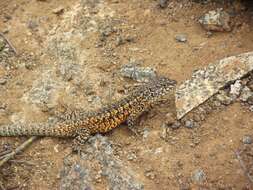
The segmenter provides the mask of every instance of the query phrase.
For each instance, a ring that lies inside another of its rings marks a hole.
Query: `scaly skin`
[[[149,110],[153,105],[157,104],[162,97],[170,92],[174,87],[176,83],[175,81],[162,77],[159,77],[144,85],[137,88],[131,93],[126,97],[95,112],[91,113],[87,113],[84,111],[72,111],[64,115],[60,121],[53,125],[43,123],[27,124],[18,124],[4,125],[0,127],[0,136],[41,136],[64,137],[75,137],[75,143],[79,144],[83,144],[87,139],[91,135],[97,133],[106,133],[126,121],[129,126],[133,125],[136,119],[144,112]]]

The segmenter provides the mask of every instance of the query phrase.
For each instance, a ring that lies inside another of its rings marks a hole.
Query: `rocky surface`
[[[146,82],[150,80],[151,79],[156,77],[156,73],[154,69],[148,67],[144,68],[145,67],[140,67],[132,65],[127,65],[123,67],[120,72],[123,77],[127,77],[140,82]]]
[[[223,87],[229,83],[238,79],[239,79],[253,70],[253,52],[248,52],[250,53],[245,53],[240,55],[234,56],[229,57],[216,62],[216,63],[210,65],[204,69],[196,71],[193,75],[191,79],[184,82],[184,83],[177,87],[176,92],[176,103],[177,115],[178,119],[182,118],[184,115],[199,105],[204,102],[219,91]]]
[[[127,94],[138,81],[149,80],[149,76],[153,73],[175,79],[180,84],[189,79],[193,71],[207,66],[214,61],[230,56],[252,51],[252,36],[251,14],[248,8],[243,7],[241,3],[235,4],[230,1],[160,1],[76,0],[34,1],[24,0],[20,1],[0,1],[0,24],[1,30],[17,50],[17,56],[5,40],[0,43],[0,93],[0,125],[13,122],[34,121],[46,121],[57,107],[90,109],[98,108]],[[242,147],[241,158],[247,169],[251,170],[252,158],[248,137],[252,137],[252,112],[253,100],[250,96],[246,101],[239,100],[246,87],[253,90],[252,74],[235,81],[229,82],[215,94],[189,112],[179,120],[175,120],[175,108],[172,100],[165,100],[143,115],[136,125],[137,133],[132,133],[124,124],[103,136],[96,136],[85,145],[81,157],[70,154],[72,139],[44,138],[40,139],[0,169],[0,179],[5,189],[78,189],[82,188],[91,189],[164,189],[250,189],[249,182],[234,153]],[[203,14],[221,7],[230,15],[230,21],[234,23],[232,32],[217,33],[205,30],[199,26],[198,19]],[[25,141],[26,137],[11,138],[3,137],[1,141],[0,152],[16,147]],[[120,72],[123,67],[130,64],[137,68],[141,68],[139,76],[134,75],[122,76]],[[186,38],[187,42],[179,42],[174,38],[180,34],[187,34]],[[48,121],[54,121],[53,117]]]
[[[199,22],[203,27],[204,28],[209,31],[217,31],[221,32],[223,31],[227,31],[227,32],[232,30],[231,26],[231,22],[230,15],[225,11],[221,9],[216,9],[218,10],[214,10],[210,11],[202,16],[199,20]]]
[[[105,189],[120,190],[140,190],[144,189],[143,184],[137,180],[135,172],[123,162],[118,158],[114,155],[115,153],[113,146],[108,140],[108,139],[99,135],[97,135],[89,139],[87,145],[85,145],[84,150],[81,154],[81,158],[79,157],[71,162],[69,157],[65,158],[65,164],[63,169],[61,173],[61,180],[60,189],[64,190],[66,189],[70,190],[89,189],[95,189],[96,185],[101,186]]]

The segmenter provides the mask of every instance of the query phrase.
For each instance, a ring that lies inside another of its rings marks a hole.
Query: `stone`
[[[181,123],[178,121],[177,121],[171,125],[167,126],[172,129],[177,129],[181,127]]]
[[[206,182],[206,176],[205,172],[201,169],[198,169],[194,171],[192,175],[192,178],[193,182],[198,183],[196,184],[200,184],[204,182],[205,180]]]
[[[158,5],[159,3],[160,8],[166,8],[167,6],[167,4],[168,0],[158,0]]]
[[[175,36],[176,41],[181,42],[185,42],[183,43],[187,42],[187,35],[185,34],[179,34]]]
[[[53,13],[57,15],[59,15],[63,13],[64,11],[64,7],[60,6],[61,7],[58,7],[52,10]]]
[[[175,116],[171,113],[167,113],[165,117],[165,121],[166,119],[165,123],[168,125],[169,125],[173,124],[176,120]]]
[[[223,91],[220,92],[220,93],[216,95],[217,100],[222,104],[224,105],[228,105],[232,103],[233,99],[232,97],[227,96],[227,94]]]
[[[201,18],[200,16],[199,22],[202,26],[205,29],[209,31],[218,31],[220,32],[227,31],[227,32],[232,30],[231,25],[231,21],[230,16],[228,13],[221,9],[216,9],[218,10],[214,10],[210,11],[202,16]]]
[[[253,70],[253,52],[250,52],[228,57],[220,60],[212,64],[210,64],[205,68],[194,72],[191,79],[187,80],[180,85],[176,86],[175,100],[177,116],[177,119],[180,119],[186,114],[193,109],[197,107],[204,102],[214,95],[218,93],[220,89],[224,88],[226,85],[233,81],[237,80],[241,78]]]
[[[253,97],[253,93],[250,88],[249,89],[246,85],[242,90],[241,94],[239,98],[241,101],[246,102],[249,98]]]
[[[234,97],[238,97],[240,94],[242,87],[241,81],[240,80],[236,80],[236,82],[230,86],[230,94]]]
[[[59,95],[59,91],[64,88],[64,84],[60,80],[59,82],[55,76],[54,78],[54,72],[50,70],[49,68],[49,70],[41,71],[42,72],[40,76],[38,75],[37,79],[33,82],[32,87],[28,92],[23,95],[22,99],[29,104],[33,104],[38,107],[44,112],[49,111],[55,107],[58,103],[57,100]]]
[[[186,120],[185,123],[185,127],[188,128],[192,129],[194,126],[194,122],[191,120]]]
[[[249,109],[252,113],[253,112],[253,105],[249,107]]]
[[[155,69],[148,67],[140,67],[132,65],[125,65],[120,71],[121,76],[125,77],[130,78],[139,82],[147,82],[151,79],[156,77],[156,73]]]
[[[34,20],[29,20],[27,26],[28,28],[34,30],[39,26],[38,23]]]
[[[5,78],[0,78],[0,85],[5,85],[7,83],[7,79]]]
[[[251,144],[252,142],[252,138],[250,136],[246,135],[244,136],[243,137],[242,142],[245,144]]]
[[[64,162],[64,166],[61,172],[60,179],[60,189],[62,190],[69,189],[67,190],[88,189],[97,189],[97,183],[100,182],[102,177],[105,182],[103,189],[121,190],[122,189],[141,190],[145,189],[141,182],[137,180],[137,175],[134,170],[130,167],[117,156],[115,156],[115,152],[113,145],[107,138],[102,136],[98,134],[90,138],[81,151],[80,156],[72,158],[72,159],[67,156]],[[135,159],[135,154],[133,157],[129,160]],[[95,172],[95,168],[99,168],[99,170]]]

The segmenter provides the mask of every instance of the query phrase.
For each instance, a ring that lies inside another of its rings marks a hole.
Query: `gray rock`
[[[187,42],[187,35],[185,34],[179,34],[175,36],[175,39],[179,42]]]
[[[249,107],[249,109],[252,113],[253,112],[253,105]]]
[[[234,97],[238,97],[240,94],[242,87],[241,81],[240,80],[236,80],[236,82],[230,86],[230,94]]]
[[[64,88],[64,83],[59,82],[51,70],[53,70],[51,67],[49,70],[43,71],[42,72],[41,76],[38,76],[38,79],[33,82],[33,85],[30,91],[23,95],[22,99],[29,104],[33,104],[37,106],[43,111],[48,111],[55,107],[58,104],[57,99],[59,95],[59,91]]]
[[[239,79],[248,73],[253,70],[253,52],[249,52],[234,56],[228,57],[220,60],[214,63],[203,69],[197,71],[192,75],[191,79],[186,81],[180,85],[176,87],[175,99],[177,115],[177,119],[180,119],[186,114],[193,109],[197,107],[204,102],[214,95],[219,92],[220,89],[224,87],[231,82]]]
[[[79,75],[81,70],[80,65],[76,64],[66,63],[61,63],[63,64],[59,64],[58,69],[59,69],[59,73],[61,74],[64,79],[64,80],[68,81],[72,80],[75,76],[81,76]]]
[[[209,31],[231,31],[230,15],[226,12],[221,9],[216,9],[218,10],[214,10],[210,11],[202,16],[199,20],[199,22],[203,27],[204,28]]]
[[[181,123],[178,121],[177,121],[171,125],[168,125],[168,127],[173,129],[177,129],[181,127]]]
[[[252,138],[250,136],[246,135],[245,135],[242,140],[243,143],[246,144],[251,144],[252,142]]]
[[[158,3],[161,8],[166,8],[168,0],[158,0]]]
[[[224,105],[228,105],[232,103],[233,99],[232,97],[227,96],[227,95],[224,91],[220,91],[220,93],[216,95],[217,100]]]
[[[185,122],[185,126],[186,128],[190,128],[190,129],[194,127],[194,122],[191,120],[186,120]]]
[[[65,167],[61,172],[60,178],[61,177],[60,189],[63,190],[67,189],[71,190],[88,189],[92,187],[89,184],[89,180],[86,179],[89,179],[89,172],[88,170],[77,163],[75,163],[69,167]]]
[[[146,82],[150,80],[151,79],[156,77],[156,72],[153,68],[147,67],[137,67],[133,65],[125,65],[120,71],[120,72],[123,77],[127,77],[137,81],[140,82]]]
[[[154,169],[146,169],[145,172],[145,176],[150,179],[153,180],[154,180],[156,176],[153,170]]]
[[[0,78],[0,85],[5,85],[7,83],[7,79],[5,78]]]
[[[206,182],[206,175],[202,169],[198,169],[194,171],[192,175],[192,178],[193,182],[198,183],[199,184],[204,182],[205,180]]]
[[[100,181],[102,176],[106,181],[104,189],[121,190],[143,190],[143,185],[135,179],[135,175],[134,170],[127,166],[127,163],[123,163],[119,158],[115,156],[113,147],[111,143],[104,137],[100,135],[96,135],[90,138],[81,152],[81,157],[75,158],[72,163],[64,162],[64,167],[61,173],[60,188],[62,190],[68,189],[73,190],[85,189],[89,188],[92,189],[96,189],[96,182]],[[101,171],[96,171],[96,168],[101,168]]]
[[[52,10],[53,13],[57,15],[59,15],[63,13],[64,11],[64,7],[60,6]]]
[[[38,21],[33,20],[29,20],[27,26],[28,28],[34,30],[39,26],[37,22]]]
[[[242,90],[241,94],[239,98],[241,101],[246,102],[249,98],[253,97],[253,93],[250,88],[249,89],[246,85]]]
[[[119,46],[124,44],[125,43],[124,39],[120,36],[119,35],[116,39],[116,46]]]

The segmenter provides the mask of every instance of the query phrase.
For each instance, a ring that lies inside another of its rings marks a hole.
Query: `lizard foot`
[[[88,130],[84,128],[83,129],[79,129],[77,132],[77,136],[75,138],[73,142],[72,147],[73,152],[77,152],[80,155],[82,148],[82,147],[86,142],[89,138],[90,137],[90,133],[89,130]]]

